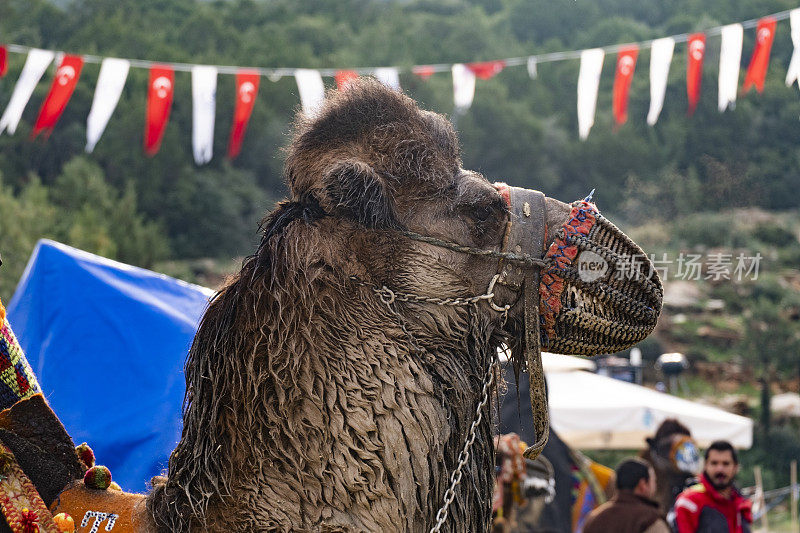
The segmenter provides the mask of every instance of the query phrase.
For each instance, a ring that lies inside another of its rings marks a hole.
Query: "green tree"
[[[795,295],[782,294],[777,299],[762,298],[750,303],[744,313],[747,325],[743,341],[744,355],[758,369],[761,388],[761,420],[764,433],[768,434],[770,430],[770,391],[772,383],[780,376],[796,375],[800,369],[800,362],[796,356],[800,351],[800,327],[798,327],[800,304]]]
[[[147,267],[168,255],[168,244],[161,225],[147,221],[137,209],[137,195],[132,185],[128,185],[122,195],[108,184],[101,167],[84,156],[77,156],[63,167],[63,172],[57,177],[51,190],[52,202],[61,214],[56,224],[57,232],[68,244],[98,254]]]
[[[2,175],[0,173],[0,252],[4,264],[0,268],[0,298],[8,302],[37,240],[42,237],[54,236],[53,227],[57,218],[57,211],[49,201],[47,190],[36,176],[30,176],[28,182],[16,196],[11,187],[3,183]]]
[[[9,298],[38,239],[47,237],[96,254],[147,267],[169,255],[168,241],[160,224],[147,221],[137,208],[136,193],[131,185],[121,194],[107,183],[100,167],[84,156],[78,156],[66,164],[51,188],[46,188],[34,174],[16,195],[10,186],[0,183],[0,250],[4,263],[0,276],[0,297]]]

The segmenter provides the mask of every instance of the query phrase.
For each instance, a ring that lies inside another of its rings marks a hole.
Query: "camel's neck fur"
[[[308,226],[300,222],[270,239],[270,227],[259,250],[211,304],[196,337],[186,365],[187,392],[182,439],[170,458],[168,479],[150,494],[147,509],[162,531],[422,531],[432,526],[479,400],[483,371],[493,350],[490,323],[472,310],[424,306],[400,309],[410,319],[407,326],[426,351],[417,354],[396,318],[371,290],[348,280],[347,273],[329,265],[324,254],[342,253],[305,230]],[[489,418],[486,412],[449,516],[447,530],[472,531],[487,529],[493,458]]]

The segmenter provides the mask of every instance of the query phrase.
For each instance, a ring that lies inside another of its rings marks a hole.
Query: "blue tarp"
[[[146,482],[166,469],[168,456],[180,438],[181,426],[180,414],[185,388],[183,364],[198,324],[213,291],[159,274],[106,259],[49,240],[40,240],[7,309],[10,323],[41,385],[44,395],[76,443],[87,442],[94,450],[98,463],[108,466],[115,480],[127,491],[143,491]]]

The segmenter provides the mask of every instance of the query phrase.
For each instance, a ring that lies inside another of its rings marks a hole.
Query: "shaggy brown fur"
[[[497,267],[497,262],[408,240],[397,230],[402,228],[475,246],[498,249],[508,212],[498,193],[482,175],[462,170],[457,138],[450,124],[439,115],[420,110],[408,97],[367,80],[331,96],[318,116],[297,120],[285,170],[291,199],[280,204],[262,223],[263,237],[257,250],[213,300],[199,328],[185,366],[187,385],[182,439],[170,458],[167,479],[157,483],[147,502],[148,513],[158,531],[422,531],[432,527],[479,400],[483,373],[500,342],[521,334],[516,307],[506,327],[485,302],[474,308],[398,303],[400,321],[370,288],[357,284],[350,277],[414,294],[444,297],[482,295]],[[493,464],[491,429],[487,410],[449,516],[446,531],[485,531],[489,525]],[[547,199],[554,228],[564,222],[569,207]],[[500,293],[498,299],[513,302],[515,295]]]

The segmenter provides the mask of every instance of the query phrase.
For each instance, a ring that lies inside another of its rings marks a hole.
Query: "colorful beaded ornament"
[[[32,370],[6,318],[6,311],[0,301],[0,410],[8,408],[18,401],[32,396],[41,390]]]

